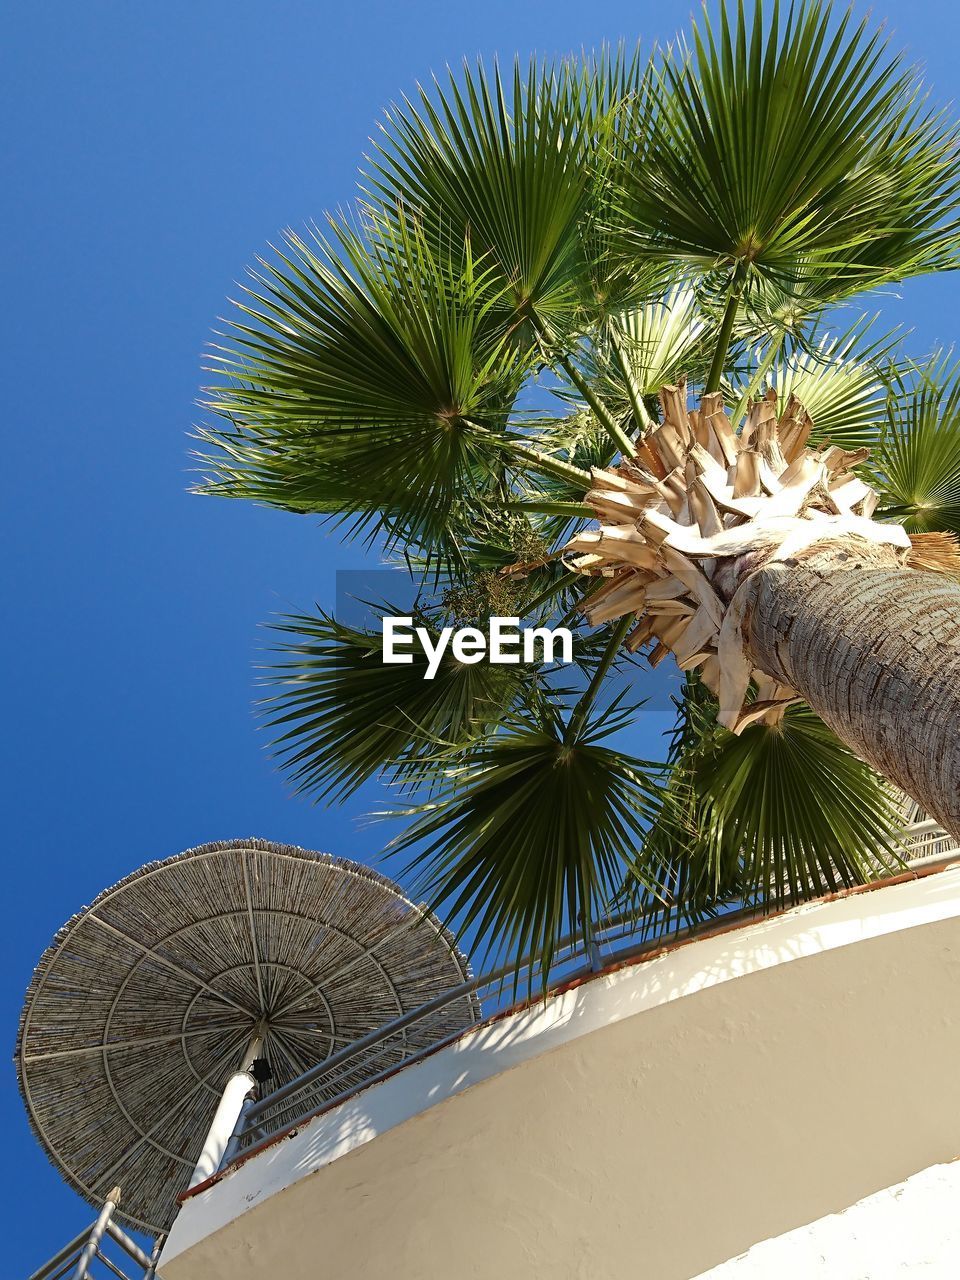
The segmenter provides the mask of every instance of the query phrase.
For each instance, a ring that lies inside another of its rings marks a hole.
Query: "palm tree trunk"
[[[948,577],[877,563],[882,558],[853,555],[835,544],[798,563],[772,564],[756,571],[746,635],[755,666],[797,690],[852,750],[912,797],[956,838],[960,838],[960,584]]]

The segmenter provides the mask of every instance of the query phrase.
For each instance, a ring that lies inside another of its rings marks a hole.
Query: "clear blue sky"
[[[601,7],[571,0],[331,4],[286,0],[166,0],[151,4],[24,0],[6,7],[2,25],[3,327],[3,765],[6,916],[0,1037],[12,1054],[19,1006],[33,965],[59,924],[97,892],[141,863],[211,839],[253,834],[372,860],[383,831],[355,826],[356,808],[327,812],[290,798],[265,756],[249,709],[258,626],[272,611],[333,602],[334,571],[363,561],[308,519],[187,496],[187,452],[203,344],[244,266],[286,225],[296,226],[351,197],[355,166],[383,106],[432,70],[469,54],[558,53],[608,40],[670,38],[693,7],[685,0],[611,0]],[[25,1275],[90,1216],[87,1207],[61,1184],[28,1130],[8,1058],[0,1094],[8,1191],[3,1200],[5,1270]],[[881,0],[876,7],[926,69],[941,101],[954,92],[960,14],[944,0]],[[960,338],[953,278],[915,283],[885,307],[889,319],[916,325],[915,352]],[[639,752],[659,752],[649,733],[637,735]]]

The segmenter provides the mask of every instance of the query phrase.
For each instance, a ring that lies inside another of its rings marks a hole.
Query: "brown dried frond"
[[[908,567],[919,570],[944,574],[960,580],[960,541],[955,534],[944,532],[932,532],[914,533],[910,533],[911,548],[907,556]]]
[[[595,515],[598,525],[580,531],[564,547],[565,564],[580,572],[610,580],[583,600],[583,612],[594,626],[628,615],[636,621],[625,644],[633,651],[653,643],[648,659],[654,666],[671,651],[682,671],[698,669],[701,681],[719,699],[718,722],[737,733],[758,720],[775,725],[797,693],[779,684],[750,702],[749,687],[770,681],[754,667],[743,631],[751,573],[769,560],[791,561],[815,546],[852,539],[883,550],[884,561],[960,574],[960,545],[939,535],[912,548],[902,527],[873,521],[878,494],[853,471],[866,455],[823,443],[811,448],[812,419],[792,395],[782,407],[774,389],[751,404],[741,431],[735,429],[718,392],[703,396],[698,409],[688,409],[686,381],[660,389],[661,420],[615,468],[594,468],[584,506]]]

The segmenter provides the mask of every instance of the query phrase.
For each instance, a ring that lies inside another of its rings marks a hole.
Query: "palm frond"
[[[629,57],[623,48],[596,57],[550,64],[531,59],[525,73],[518,62],[506,78],[496,62],[489,72],[481,61],[420,90],[415,100],[405,99],[389,112],[369,161],[365,184],[367,205],[379,216],[413,218],[436,243],[461,240],[466,232],[496,270],[512,313],[507,325],[566,330],[582,302],[597,293],[596,273],[610,272],[611,254],[599,251],[609,233],[599,212],[607,186],[600,171],[625,129],[623,123],[638,92],[643,72],[638,52]]]
[[[428,545],[441,537],[456,506],[481,499],[502,469],[502,439],[507,417],[528,366],[524,356],[493,333],[489,315],[500,296],[489,271],[475,261],[467,244],[457,259],[436,254],[417,231],[401,226],[371,246],[344,224],[335,225],[341,255],[319,234],[312,246],[298,236],[288,235],[288,251],[262,267],[230,331],[233,345],[218,351],[214,360],[223,380],[211,389],[209,405],[228,425],[202,430],[199,437],[217,451],[202,460],[212,473],[200,492],[245,497],[299,511],[352,513],[385,526],[395,537]]]
[[[773,387],[783,405],[794,395],[813,419],[812,440],[829,442],[848,450],[874,447],[883,432],[888,400],[887,376],[891,355],[902,337],[898,330],[873,339],[869,336],[876,318],[861,316],[841,333],[820,324],[806,326],[763,349],[758,347],[754,358],[763,375],[757,380],[749,379],[750,367],[746,370],[751,396],[760,396]],[[744,386],[726,383],[727,393],[735,403]],[[767,355],[776,357],[768,362]]]
[[[583,360],[585,374],[592,380],[601,399],[639,432],[650,425],[658,391],[663,385],[677,382],[684,375],[693,383],[702,379],[710,360],[706,342],[712,331],[712,324],[701,308],[695,290],[687,283],[679,283],[663,296],[611,315]]]
[[[492,729],[507,709],[524,700],[525,686],[537,677],[525,667],[458,663],[447,650],[432,681],[424,679],[428,661],[421,645],[412,645],[409,665],[384,662],[382,634],[345,625],[319,609],[316,614],[283,617],[272,628],[284,640],[273,649],[275,656],[260,681],[271,691],[257,707],[265,727],[271,732],[273,753],[297,792],[319,799],[341,800],[382,771],[400,780],[423,782],[422,764],[437,752],[438,743],[460,748],[482,731]],[[418,618],[417,622],[437,636],[428,619]]]
[[[589,483],[543,472],[536,474],[531,470],[515,476],[515,491],[509,500],[514,509],[537,514],[537,532],[551,548],[559,548],[574,531],[585,524],[583,502]],[[560,458],[572,465],[589,478],[591,468],[608,466],[616,452],[609,435],[589,408],[578,405],[565,417],[541,418],[530,424],[530,430]]]
[[[911,545],[906,562],[909,567],[925,572],[941,573],[960,581],[960,537],[956,534],[937,531],[914,532],[910,535]]]
[[[670,804],[665,806],[639,857],[646,881],[657,868],[672,868],[663,890],[675,893],[686,911],[696,913],[722,901],[761,901],[776,908],[882,876],[900,865],[896,851],[902,820],[883,781],[845,747],[806,705],[789,706],[778,724],[755,724],[736,737],[717,725],[714,703],[695,677],[685,686],[671,752]]]
[[[896,395],[891,396],[886,430],[881,445],[871,460],[881,497],[879,514],[902,523],[911,533],[938,532],[960,534],[960,361],[939,352],[924,366],[914,366],[906,372]]]
[[[540,959],[542,980],[548,978],[559,938],[570,932],[591,938],[600,918],[612,903],[658,801],[658,768],[604,744],[603,739],[622,727],[633,709],[609,706],[584,721],[575,737],[569,740],[557,715],[507,719],[501,732],[478,741],[459,758],[450,759],[446,780],[430,803],[405,813],[414,823],[392,843],[396,851],[414,851],[406,870],[415,876],[417,891],[468,930],[491,940],[496,952],[518,957],[530,951]]]
[[[857,26],[849,9],[834,23],[829,5],[816,0],[800,0],[782,16],[778,2],[766,13],[759,2],[748,20],[742,6],[722,5],[717,19],[693,24],[692,49],[668,50],[647,85],[644,130],[632,161],[622,167],[623,212],[632,222],[631,238],[636,254],[656,260],[672,260],[709,272],[722,267],[724,281],[735,266],[795,289],[807,269],[817,269],[824,288],[832,271],[828,302],[864,287],[957,263],[957,128],[926,105],[916,74],[890,53],[881,31],[870,32],[866,19]]]

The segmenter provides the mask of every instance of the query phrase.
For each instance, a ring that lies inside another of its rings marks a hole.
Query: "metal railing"
[[[157,1241],[153,1251],[153,1257],[148,1256],[137,1244],[113,1219],[121,1195],[119,1187],[109,1193],[97,1218],[30,1276],[28,1280],[97,1280],[101,1277],[112,1276],[120,1280],[163,1280],[156,1270],[156,1262],[163,1239]],[[131,1259],[136,1265],[136,1272],[124,1270],[115,1259],[118,1250],[124,1255],[123,1262],[126,1267]]]
[[[403,1054],[401,1037],[411,1027],[462,999],[497,997],[494,1013],[501,1012],[505,981],[510,977],[514,1001],[518,987],[533,992],[532,976],[539,965],[536,957],[527,956],[517,965],[514,961],[460,984],[342,1048],[283,1086],[259,1098],[250,1093],[216,1171],[218,1175],[239,1157],[247,1155],[275,1135],[352,1098],[356,1094],[441,1049],[473,1028],[466,1026],[439,1038],[414,1052]],[[585,945],[581,935],[570,935],[561,940],[553,968],[553,979],[545,994],[550,994],[613,963],[628,961],[662,946],[693,938],[721,923],[724,927],[763,916],[763,904],[736,908],[690,926],[672,926],[669,913],[660,909],[639,917],[635,912],[625,912],[606,921],[592,942]],[[904,831],[902,853],[907,869],[920,869],[960,859],[958,845],[933,819],[910,824]],[[350,1066],[364,1056],[364,1078],[347,1083]],[[386,1059],[382,1068],[370,1073],[378,1058]]]
[[[903,840],[903,854],[907,863],[911,867],[925,865],[932,860],[944,858],[949,860],[951,855],[956,856],[958,852],[957,842],[934,820],[928,818],[908,825],[905,830]]]

